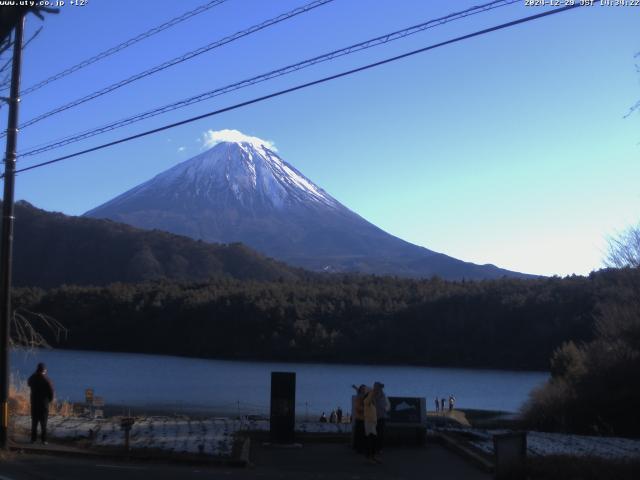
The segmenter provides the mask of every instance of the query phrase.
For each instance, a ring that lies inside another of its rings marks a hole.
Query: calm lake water
[[[45,362],[55,386],[57,398],[83,402],[85,388],[93,388],[96,396],[103,397],[107,405],[127,406],[132,408],[132,413],[142,413],[147,409],[159,409],[174,413],[229,414],[269,414],[270,371],[296,372],[296,411],[299,416],[314,416],[323,411],[329,412],[339,405],[348,412],[352,392],[351,385],[363,383],[371,385],[375,381],[384,382],[387,395],[422,396],[427,397],[427,409],[433,409],[434,396],[446,397],[450,394],[456,395],[456,407],[517,412],[532,389],[546,381],[548,374],[543,372],[532,372],[398,366],[382,366],[224,361],[153,355],[63,350],[39,350],[32,352],[14,349],[11,353],[11,372],[24,380],[34,371],[37,362]]]

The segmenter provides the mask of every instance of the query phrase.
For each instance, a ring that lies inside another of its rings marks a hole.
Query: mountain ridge
[[[35,286],[47,288],[64,284],[105,285],[115,282],[140,282],[152,280],[191,281],[206,281],[213,278],[266,281],[289,280],[294,281],[310,274],[259,254],[242,244],[211,244],[167,232],[144,230],[109,220],[70,216],[37,208],[25,201],[20,201],[15,204],[14,281],[15,286]]]
[[[264,142],[254,137],[246,137],[251,141],[241,141],[221,141],[212,148],[163,172],[84,214],[94,218],[107,218],[147,229],[159,229],[211,242],[241,242],[266,255],[296,266],[317,271],[346,272],[414,277],[439,276],[446,279],[473,279],[498,278],[502,276],[529,277],[525,274],[502,269],[491,264],[476,265],[410,243],[384,231],[341,204],[282,158]]]

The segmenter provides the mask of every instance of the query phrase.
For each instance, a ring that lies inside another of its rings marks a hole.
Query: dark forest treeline
[[[296,281],[243,281],[220,279],[197,283],[161,282],[134,284],[118,283],[103,287],[65,286],[49,290],[25,288],[16,291],[14,305],[18,308],[53,316],[68,328],[68,337],[50,341],[56,347],[171,354],[222,358],[344,362],[399,363],[435,365],[548,370],[550,356],[564,341],[586,342],[594,339],[594,322],[601,307],[614,297],[626,275],[640,276],[638,271],[604,270],[586,277],[548,278],[526,280],[510,279],[470,282],[451,282],[438,279],[416,280],[384,277],[338,276],[333,275],[312,277]]]

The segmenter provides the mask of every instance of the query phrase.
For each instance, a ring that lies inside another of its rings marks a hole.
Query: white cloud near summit
[[[261,139],[257,137],[246,135],[237,130],[228,129],[218,130],[219,131],[211,130],[205,131],[202,135],[203,148],[210,148],[221,142],[243,142],[251,144],[256,147],[263,145],[274,152],[277,151],[275,144],[271,141]]]

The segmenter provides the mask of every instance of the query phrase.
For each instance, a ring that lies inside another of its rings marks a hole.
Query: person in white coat
[[[388,411],[390,410],[390,403],[384,392],[384,385],[380,382],[375,382],[373,388],[373,395],[375,400],[376,410],[376,440],[375,453],[376,455],[380,454],[384,445],[384,441],[385,425]]]

